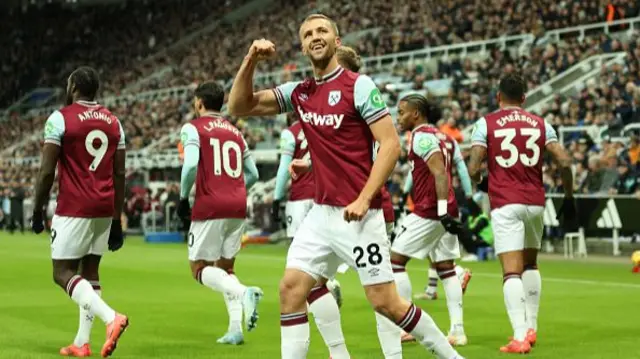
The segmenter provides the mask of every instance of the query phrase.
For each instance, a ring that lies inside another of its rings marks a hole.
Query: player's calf
[[[438,358],[446,359],[455,358],[461,358],[449,343],[447,339],[434,322],[431,317],[413,304],[401,298],[397,291],[393,282],[371,285],[365,287],[365,292],[369,301],[375,310],[391,320],[403,330],[408,333],[414,336],[420,344],[429,350],[434,352]]]
[[[306,299],[311,289],[316,284],[316,279],[306,273],[296,269],[287,268],[281,281],[279,288],[281,316],[281,348],[282,358],[306,358],[309,342],[310,331],[306,307]]]

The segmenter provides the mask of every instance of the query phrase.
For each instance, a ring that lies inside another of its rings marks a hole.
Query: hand
[[[279,200],[274,200],[272,204],[271,213],[271,215],[272,223],[278,225],[279,228],[281,223],[282,222],[281,211],[281,201]]]
[[[43,232],[45,228],[44,221],[44,215],[43,210],[34,210],[32,217],[31,224],[32,230],[35,234],[39,234]]]
[[[120,249],[123,245],[124,239],[124,235],[123,233],[121,220],[117,220],[113,219],[111,225],[111,229],[109,234],[108,243],[108,249],[111,251],[116,251]]]
[[[191,210],[189,202],[190,201],[186,198],[180,200],[178,207],[176,212],[179,218],[183,220],[187,219],[191,217]]]
[[[311,169],[311,164],[308,160],[302,159],[293,159],[289,166],[289,172],[293,180],[297,179],[300,175],[301,175],[310,171]]]
[[[369,208],[370,202],[366,200],[359,197],[359,198],[347,206],[344,211],[344,220],[348,222],[355,221],[359,221],[363,219],[367,212]]]
[[[562,217],[562,225],[565,230],[572,230],[578,227],[578,215],[575,200],[573,197],[565,197],[561,206],[557,213],[556,219],[560,221]]]
[[[459,234],[462,230],[462,224],[456,219],[447,214],[440,217],[440,221],[441,223],[444,227],[446,231],[450,233],[455,235]]]
[[[263,39],[258,40],[254,40],[248,52],[248,56],[257,61],[262,61],[271,58],[275,56],[275,44],[269,40]]]

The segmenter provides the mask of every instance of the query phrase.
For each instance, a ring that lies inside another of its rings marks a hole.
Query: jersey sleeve
[[[293,82],[287,82],[278,86],[273,89],[275,95],[280,109],[280,113],[285,113],[293,111],[293,107],[291,99],[292,94],[294,90],[300,83],[300,81],[295,81]]]
[[[557,134],[555,130],[550,124],[545,121],[545,145],[546,145],[553,142],[558,142],[558,138]]]
[[[51,143],[56,145],[61,146],[63,136],[65,132],[65,124],[63,115],[58,111],[54,111],[48,118],[45,124],[44,137],[44,143]]]
[[[251,151],[247,142],[246,143],[246,139],[243,137],[244,148],[243,155],[243,159],[247,159],[247,158],[251,157]]]
[[[183,147],[185,148],[190,145],[194,145],[200,148],[199,136],[197,130],[194,125],[188,123],[183,126],[181,130],[180,137]]]
[[[118,124],[120,132],[120,139],[117,148],[118,150],[122,150],[126,149],[126,143],[125,134],[121,123],[118,119]]]
[[[472,146],[479,145],[477,146],[487,147],[487,126],[486,119],[482,116],[475,124],[473,128],[472,134],[471,136]]]
[[[378,88],[370,77],[365,75],[360,75],[356,80],[354,87],[354,105],[360,115],[369,125],[389,114],[389,111]]]
[[[426,161],[432,155],[438,152],[441,152],[438,139],[435,135],[430,133],[419,132],[413,135],[412,151]]]
[[[288,129],[284,129],[281,133],[280,138],[280,150],[281,154],[284,154],[292,156],[294,155],[296,142],[295,138],[292,132]]]

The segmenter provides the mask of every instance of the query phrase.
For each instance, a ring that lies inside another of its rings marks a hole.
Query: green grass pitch
[[[131,323],[113,358],[155,358],[280,359],[279,313],[277,286],[284,267],[286,248],[279,246],[258,246],[244,249],[238,258],[236,271],[242,282],[263,287],[265,294],[259,326],[253,333],[245,333],[246,344],[237,348],[216,344],[215,340],[224,333],[227,326],[227,316],[222,296],[198,285],[190,276],[185,245],[175,244],[147,244],[138,238],[131,238],[120,252],[107,254],[102,262],[101,280],[105,298],[110,305],[129,316]],[[631,275],[629,264],[617,263],[551,261],[541,261],[543,288],[540,318],[539,343],[529,357],[571,359],[640,358],[640,275]],[[73,341],[78,321],[78,308],[52,280],[48,238],[44,235],[10,235],[0,231],[0,359],[57,358],[59,348]],[[465,298],[465,322],[470,344],[459,351],[468,359],[506,358],[510,356],[499,353],[498,347],[506,343],[511,328],[504,309],[500,274],[497,262],[469,264],[474,274]],[[339,276],[345,297],[342,313],[342,322],[348,346],[354,359],[382,358],[375,330],[375,319],[353,272]],[[419,303],[445,331],[449,324],[443,290],[439,288],[440,300]],[[408,267],[415,293],[426,284],[425,263],[414,262]],[[313,323],[309,358],[325,359],[329,356]],[[97,358],[104,338],[104,326],[97,318],[93,333],[92,348]],[[404,358],[431,358],[430,354],[415,344],[405,345]]]

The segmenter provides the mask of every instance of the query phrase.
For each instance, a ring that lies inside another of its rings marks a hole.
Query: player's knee
[[[434,269],[439,272],[448,271],[454,269],[455,265],[453,261],[454,260],[449,260],[445,261],[434,263]]]
[[[201,283],[201,277],[203,269],[206,267],[206,264],[197,262],[192,262],[190,267],[191,269],[192,278],[200,283]]]
[[[308,292],[307,288],[301,282],[289,277],[285,276],[280,282],[279,291],[280,296],[281,310],[285,312],[289,310],[297,310],[294,309],[304,305]]]
[[[385,283],[366,287],[365,291],[370,304],[375,311],[385,316],[390,318],[394,317],[395,306],[396,306],[399,299],[399,296],[394,286],[390,283]]]
[[[63,288],[66,288],[66,286],[68,282],[73,275],[73,273],[69,271],[65,270],[58,269],[54,269],[53,273],[53,277],[54,283]]]

